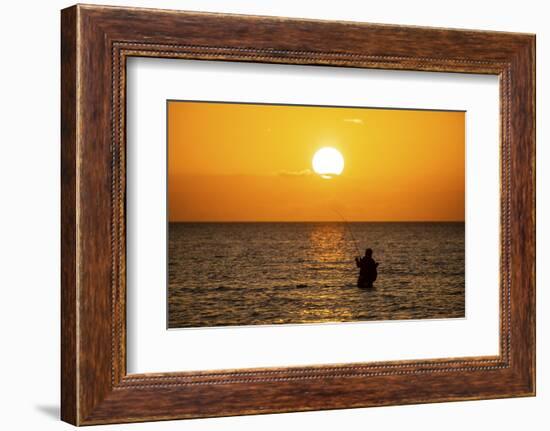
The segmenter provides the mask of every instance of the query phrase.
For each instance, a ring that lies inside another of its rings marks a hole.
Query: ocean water
[[[244,325],[287,324],[404,319],[459,318],[465,316],[464,223],[366,223],[313,222],[307,223],[169,223],[168,290],[168,326],[172,328]],[[373,257],[379,263],[377,280],[373,289],[365,290],[356,287],[358,272],[353,259],[367,247],[374,249]]]

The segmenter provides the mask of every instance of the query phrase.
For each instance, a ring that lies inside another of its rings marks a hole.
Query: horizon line
[[[168,223],[465,223],[465,220],[302,220],[269,220],[265,221],[261,220],[260,221],[242,220],[168,220]]]

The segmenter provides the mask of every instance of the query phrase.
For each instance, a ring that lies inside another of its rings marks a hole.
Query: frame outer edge
[[[526,82],[528,93],[526,103],[529,108],[529,114],[526,119],[527,123],[526,127],[529,132],[528,139],[528,144],[530,151],[530,156],[527,162],[529,171],[527,176],[527,180],[530,184],[531,188],[527,197],[526,196],[530,210],[528,238],[531,241],[528,252],[530,253],[528,261],[530,265],[529,269],[530,285],[526,290],[528,291],[529,299],[528,323],[529,327],[529,371],[528,394],[531,396],[536,396],[537,390],[537,341],[536,326],[537,311],[536,274],[537,258],[536,260],[537,223],[536,219],[537,215],[536,195],[537,185],[536,168],[537,162],[536,158],[537,146],[536,121],[537,117],[536,112],[536,81],[537,60],[536,49],[536,35],[532,35],[528,38],[526,52],[525,51],[527,69]]]
[[[535,322],[536,318],[535,277],[535,254],[536,229],[535,198],[536,193],[535,180],[535,54],[535,36],[528,36],[516,50],[511,59],[511,98],[512,102],[510,127],[511,151],[511,183],[512,191],[510,212],[512,229],[511,238],[511,252],[512,316],[512,340],[511,361],[515,376],[515,381],[518,386],[521,396],[536,396],[536,343]]]
[[[531,78],[533,84],[531,101],[532,107],[532,132],[533,152],[531,164],[532,166],[533,189],[532,198],[533,205],[532,216],[534,242],[533,246],[534,250],[532,275],[533,277],[532,297],[533,307],[533,315],[531,320],[532,328],[532,339],[533,343],[532,362],[532,378],[533,380],[532,395],[536,397],[537,389],[537,367],[536,358],[537,354],[536,349],[537,344],[536,339],[536,268],[537,264],[536,255],[536,243],[537,239],[536,232],[536,172],[536,155],[537,151],[536,146],[536,63],[536,35],[532,36],[530,53],[532,61],[532,74]]]
[[[532,183],[532,189],[528,198],[531,205],[531,215],[530,219],[531,225],[532,247],[532,264],[530,269],[531,283],[529,287],[530,311],[529,326],[530,324],[530,370],[529,374],[530,378],[530,387],[529,396],[536,396],[537,386],[536,382],[537,378],[537,365],[536,358],[537,354],[536,329],[536,243],[537,239],[536,234],[536,131],[536,35],[533,35],[529,38],[527,52],[528,59],[527,63],[530,68],[527,80],[530,90],[528,103],[531,110],[530,123],[528,127],[530,131],[529,140],[531,148],[531,157],[529,161],[529,178]]]
[[[74,425],[79,424],[78,387],[78,333],[77,316],[78,312],[77,287],[77,173],[77,140],[78,56],[78,7],[74,6],[61,10],[61,135],[61,317],[61,392],[60,415],[62,420]]]

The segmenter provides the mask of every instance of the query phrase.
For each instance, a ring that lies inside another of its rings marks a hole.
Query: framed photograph
[[[96,6],[79,4],[62,11],[62,185],[62,420],[82,425],[528,396],[535,395],[535,35]]]

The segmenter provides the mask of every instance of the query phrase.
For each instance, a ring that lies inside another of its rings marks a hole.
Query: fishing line
[[[361,256],[361,253],[359,247],[358,248],[358,243],[351,229],[348,225],[349,225],[348,221],[344,218],[340,212],[334,208],[331,209],[342,219],[342,220],[346,229],[349,233],[355,246],[358,256]]]

